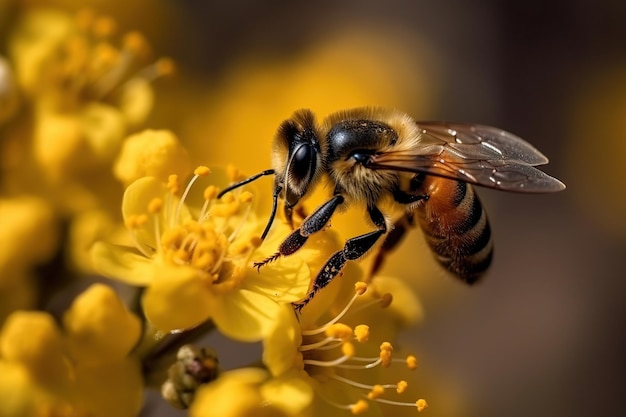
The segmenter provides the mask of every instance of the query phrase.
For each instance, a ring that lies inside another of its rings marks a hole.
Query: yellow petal
[[[0,248],[0,267],[6,271],[10,268],[22,269],[36,263],[47,261],[54,253],[58,244],[58,231],[54,213],[48,202],[42,199],[27,197],[22,198],[0,199]],[[9,276],[1,275],[0,281],[9,280]]]
[[[137,77],[125,82],[122,88],[119,106],[127,122],[131,126],[137,126],[144,122],[153,107],[154,99],[154,93],[150,81]]]
[[[259,387],[269,376],[266,371],[253,368],[244,368],[224,373],[214,382],[203,387],[197,392],[196,397],[189,411],[190,417],[241,417],[245,416],[266,417],[277,417],[281,415],[277,410],[265,403],[259,391]]]
[[[184,266],[178,266],[163,265],[154,271],[154,277],[152,283],[146,290],[142,298],[142,304],[147,318],[153,326],[162,331],[167,332],[195,327],[208,319],[211,315],[210,296],[208,287],[199,276],[197,271],[193,268]]]
[[[302,356],[298,349],[302,343],[301,330],[293,310],[290,305],[282,305],[276,317],[273,329],[263,341],[264,346],[263,353],[263,362],[274,377],[283,375],[294,369],[303,369]]]
[[[261,268],[258,272],[254,270],[249,271],[245,281],[245,287],[257,293],[262,294],[277,302],[294,302],[305,297],[309,287],[311,278],[311,272],[308,266],[300,256],[294,255],[292,256],[280,258],[271,264]]]
[[[126,125],[123,116],[119,110],[112,106],[96,102],[91,102],[84,107],[79,116],[83,133],[91,155],[95,161],[111,163],[119,147],[126,132]]]
[[[45,312],[25,311],[17,311],[8,317],[0,333],[0,356],[7,360],[18,362],[27,368],[34,377],[52,386],[58,385],[60,387],[69,381],[69,368],[63,352],[63,340],[59,329],[52,316]]]
[[[92,263],[95,270],[103,275],[132,285],[141,286],[149,285],[153,277],[154,260],[145,257],[132,248],[115,245],[104,242],[96,242],[91,249]]]
[[[268,403],[284,411],[287,415],[296,416],[303,416],[305,412],[311,413],[310,407],[313,400],[313,387],[304,379],[296,375],[279,378],[275,378],[270,380],[261,387],[261,394]]]
[[[1,415],[4,417],[11,417],[34,416],[36,412],[36,405],[42,401],[41,394],[35,385],[29,377],[27,370],[18,363],[0,360],[0,393]]]
[[[212,301],[211,306],[213,319],[220,332],[227,336],[237,340],[251,342],[260,340],[270,332],[275,322],[280,310],[280,305],[264,295],[246,289],[230,292],[227,296],[212,297]]]
[[[145,176],[152,176],[166,183],[170,174],[176,174],[182,179],[189,175],[191,168],[190,158],[186,150],[180,141],[170,130],[145,130],[139,133],[131,135],[125,140],[119,156],[114,166],[114,176],[124,183],[129,184],[138,179]]]
[[[141,323],[138,317],[128,311],[113,289],[103,284],[94,284],[76,298],[67,312],[63,315],[63,321],[67,336],[67,342],[73,359],[79,363],[88,365],[101,364],[118,361],[127,355],[139,339],[141,332]]]
[[[143,177],[130,184],[125,190],[122,203],[122,215],[126,224],[132,216],[139,216],[147,214],[149,203],[156,198],[162,199],[166,196],[167,192],[165,185],[160,181],[153,177]],[[155,233],[155,222],[151,216],[146,223],[138,226],[130,230],[135,237],[137,244],[141,246],[142,251],[149,252],[157,249],[157,237]],[[159,221],[160,226],[163,221]]]

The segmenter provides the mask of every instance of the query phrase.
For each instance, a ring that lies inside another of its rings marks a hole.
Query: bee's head
[[[281,124],[275,137],[273,148],[273,164],[276,175],[275,185],[277,190],[282,187],[286,210],[294,207],[310,188],[313,183],[318,179],[323,168],[323,151],[322,142],[325,138],[321,137],[313,114],[310,110],[298,110],[292,117]]]

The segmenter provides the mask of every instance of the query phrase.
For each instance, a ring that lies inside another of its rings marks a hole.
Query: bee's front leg
[[[255,262],[254,265],[257,269],[283,256],[291,255],[301,248],[305,243],[310,235],[323,229],[330,219],[339,205],[344,202],[344,197],[340,194],[335,194],[332,198],[320,206],[303,221],[299,228],[293,231],[280,245],[277,252],[259,262]]]
[[[334,278],[340,274],[345,264],[349,260],[356,260],[363,256],[367,251],[371,249],[380,237],[386,234],[387,230],[387,226],[385,218],[381,211],[375,205],[368,208],[368,213],[372,221],[377,228],[376,230],[355,237],[347,240],[343,248],[331,256],[331,257],[322,268],[313,282],[313,286],[306,298],[299,302],[293,304],[294,308],[298,312],[311,301],[317,292],[329,284]]]

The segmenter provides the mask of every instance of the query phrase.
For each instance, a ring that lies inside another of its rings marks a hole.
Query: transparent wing
[[[478,125],[436,122],[418,122],[419,136],[418,145],[409,150],[390,151],[374,155],[367,166],[372,169],[385,169],[414,172],[420,172],[459,180],[501,190],[520,192],[553,192],[566,188],[563,183],[539,170],[534,166],[546,164],[549,160],[534,147],[522,139],[510,133],[494,127]]]

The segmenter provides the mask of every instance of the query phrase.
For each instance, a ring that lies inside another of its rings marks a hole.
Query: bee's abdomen
[[[488,268],[491,262],[493,251],[491,232],[486,213],[472,187],[466,183],[437,177],[426,177],[421,188],[429,197],[417,210],[419,222],[424,232],[426,240],[439,263],[460,278],[470,284],[478,280]]]

